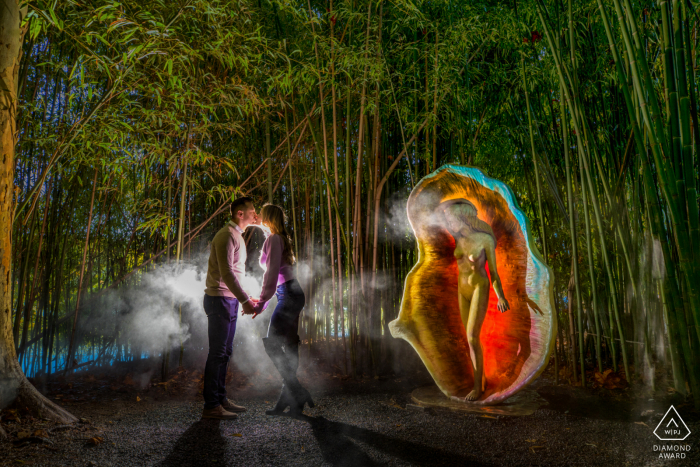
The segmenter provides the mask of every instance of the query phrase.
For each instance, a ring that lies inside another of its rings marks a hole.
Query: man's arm
[[[241,304],[242,303],[248,300],[248,296],[241,287],[233,271],[233,265],[235,258],[235,244],[233,238],[228,236],[222,245],[217,245],[216,254],[219,271],[223,280],[227,287]]]

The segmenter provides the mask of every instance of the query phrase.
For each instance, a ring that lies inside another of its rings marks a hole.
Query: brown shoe
[[[202,418],[205,419],[233,420],[239,417],[234,413],[232,413],[226,410],[220,405],[212,409],[204,409],[202,414]]]
[[[221,403],[221,405],[224,409],[225,410],[229,412],[244,412],[247,410],[245,407],[239,406],[234,403],[230,399],[226,398]]]

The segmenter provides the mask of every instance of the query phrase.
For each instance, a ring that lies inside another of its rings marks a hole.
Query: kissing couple
[[[242,306],[242,314],[255,317],[265,311],[269,300],[276,294],[278,301],[270,319],[267,337],[262,339],[265,350],[285,382],[275,408],[265,411],[269,415],[280,415],[289,407],[291,415],[300,415],[306,403],[314,407],[310,394],[300,383],[296,376],[299,360],[299,345],[298,326],[300,314],[305,304],[305,296],[294,274],[293,267],[295,260],[292,240],[285,226],[285,214],[280,207],[269,204],[263,206],[259,218],[251,198],[242,197],[233,201],[230,207],[231,219],[213,238],[208,263],[205,294],[203,304],[208,320],[209,350],[205,368],[203,395],[205,403],[202,418],[229,420],[237,418],[236,412],[245,412],[245,408],[228,399],[225,386],[227,370],[236,328],[238,306]],[[265,270],[261,294],[257,298],[249,296],[240,284],[245,274],[246,246],[242,234],[249,225],[262,226],[266,236],[260,259],[261,266]]]

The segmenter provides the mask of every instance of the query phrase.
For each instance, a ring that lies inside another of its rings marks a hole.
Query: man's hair
[[[249,197],[241,197],[236,199],[231,203],[230,207],[230,211],[233,218],[235,218],[238,211],[244,210],[249,203],[253,205],[253,199]]]

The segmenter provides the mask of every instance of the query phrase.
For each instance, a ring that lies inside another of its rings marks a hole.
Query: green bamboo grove
[[[280,1],[276,0],[80,1],[51,2],[29,1],[18,96],[12,275],[13,337],[24,372],[37,377],[141,356],[125,336],[86,324],[107,292],[136,286],[146,272],[192,260],[206,251],[207,239],[228,220],[228,203],[239,194],[282,205],[288,214],[297,257],[309,270],[304,286],[308,299],[300,332],[305,343],[320,348],[340,372],[355,377],[393,372],[392,359],[402,348],[390,336],[387,325],[398,313],[404,279],[417,259],[416,244],[402,212],[409,192],[421,178],[447,162],[476,166],[511,186],[531,223],[540,249],[555,273],[555,302],[560,329],[551,365],[561,382],[592,385],[596,374],[611,368],[631,384],[671,387],[677,393],[697,395],[700,385],[700,222],[697,191],[699,142],[697,81],[698,5],[690,0],[632,2],[628,0],[489,2],[385,0]],[[184,342],[162,352],[179,352],[180,364],[192,343]]]

